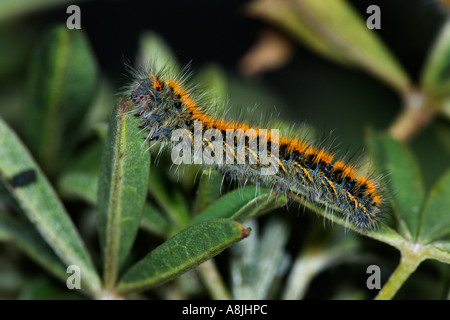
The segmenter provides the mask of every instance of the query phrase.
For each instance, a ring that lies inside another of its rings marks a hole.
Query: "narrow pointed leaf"
[[[199,213],[218,198],[220,197],[221,188],[223,179],[223,176],[217,171],[208,169],[203,171],[201,176],[194,205],[194,212]]]
[[[181,229],[185,227],[190,219],[189,214],[189,210],[187,201],[179,189],[170,184],[168,180],[158,168],[151,171],[148,186],[149,192],[154,196],[155,200],[168,215],[177,227]]]
[[[110,288],[114,286],[119,268],[126,257],[132,245],[136,235],[146,199],[150,160],[149,153],[142,146],[144,136],[139,131],[139,119],[135,118],[128,110],[129,104],[121,100],[120,106],[115,108],[111,116],[110,124],[102,156],[98,184],[98,215],[100,242],[104,257],[105,280],[106,284]]]
[[[440,249],[450,254],[450,241],[444,241],[440,242],[435,242],[434,245]]]
[[[58,185],[60,191],[67,196],[77,197],[82,199],[93,205],[97,204],[97,190],[99,170],[102,148],[102,144],[96,143],[81,154],[70,164],[68,166],[64,173],[59,180]]]
[[[213,257],[234,243],[248,236],[250,232],[240,224],[231,220],[225,219],[219,219],[217,220],[207,221],[185,229],[158,247],[137,263],[128,270],[119,282],[118,289],[121,294],[132,292],[145,290],[168,281],[189,270],[201,263]]]
[[[97,67],[87,40],[82,30],[69,30],[64,26],[59,26],[50,30],[45,36],[33,57],[29,77],[30,94],[28,98],[25,137],[33,152],[46,171],[53,174],[58,171],[61,160],[67,161],[75,142],[82,123],[94,95],[97,81]]]
[[[450,94],[450,21],[447,21],[443,26],[432,48],[423,71],[421,82],[423,88],[433,95],[437,97]]]
[[[36,231],[32,229],[28,226],[5,215],[0,214],[0,235],[0,239],[3,241],[7,241],[17,246],[31,258],[48,271],[64,282],[67,278],[68,275],[60,259],[55,254],[47,244],[39,235]]]
[[[94,175],[87,172],[70,172],[63,175],[59,183],[59,190],[67,196],[74,197],[82,199],[91,204],[96,204],[97,198],[97,189],[98,175]]]
[[[267,189],[254,186],[248,186],[243,188],[237,189],[229,192],[211,204],[206,208],[195,218],[190,222],[190,226],[200,222],[213,219],[224,218],[230,218],[235,219],[234,216],[239,217],[239,221],[244,221],[247,216],[264,207],[272,200],[270,196],[271,191]]]
[[[154,206],[152,204],[146,203],[144,207],[144,211],[140,223],[141,228],[159,236],[167,238],[174,232],[174,228],[162,213]]]
[[[251,14],[268,20],[292,34],[314,50],[326,57],[342,63],[360,67],[387,83],[401,93],[407,92],[410,87],[410,80],[408,75],[387,47],[377,35],[375,30],[371,30],[367,27],[366,22],[351,6],[348,1],[340,0],[295,0],[293,1],[254,1],[250,7]]]
[[[0,175],[12,196],[16,199],[23,210],[30,220],[36,227],[41,235],[62,261],[67,265],[78,265],[83,272],[82,287],[88,288],[91,293],[97,294],[100,289],[100,280],[81,239],[73,223],[49,182],[22,143],[11,129],[0,119]]]
[[[241,223],[247,220],[269,212],[274,209],[282,207],[286,205],[286,197],[282,196],[275,197],[270,191],[269,194],[266,193],[256,197],[238,210],[231,218]]]

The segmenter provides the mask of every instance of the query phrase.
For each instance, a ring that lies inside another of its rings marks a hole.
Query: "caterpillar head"
[[[131,100],[136,107],[137,115],[141,117],[144,122],[142,126],[145,129],[150,130],[150,134],[147,140],[157,140],[162,142],[166,142],[170,141],[173,130],[189,127],[189,113],[186,106],[183,102],[182,97],[169,83],[161,80],[152,74],[150,77],[139,79],[133,87],[130,96]]]

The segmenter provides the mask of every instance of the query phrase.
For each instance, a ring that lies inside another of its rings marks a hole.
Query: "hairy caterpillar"
[[[379,219],[383,198],[379,186],[376,181],[363,175],[358,175],[355,166],[337,157],[331,152],[324,148],[316,146],[304,140],[285,136],[277,137],[245,122],[232,121],[214,115],[208,102],[202,103],[200,98],[186,84],[187,74],[173,75],[166,70],[156,70],[150,68],[142,73],[135,72],[133,81],[127,91],[128,100],[132,103],[135,115],[142,119],[142,129],[148,131],[147,141],[157,141],[177,147],[180,141],[172,138],[177,130],[186,130],[191,138],[189,148],[194,145],[199,123],[203,132],[214,129],[221,137],[226,137],[229,131],[238,131],[231,140],[206,137],[201,137],[201,146],[214,156],[220,155],[218,159],[223,160],[231,154],[232,162],[220,161],[211,164],[225,175],[233,179],[247,180],[270,187],[277,193],[290,192],[301,195],[311,202],[323,204],[329,207],[338,209],[343,215],[361,229],[373,229]],[[257,144],[265,141],[271,162],[263,164],[261,155],[250,146],[252,142]],[[239,153],[235,146],[238,140],[243,141],[243,154],[244,162],[238,160]],[[276,164],[278,169],[275,173],[268,175],[262,172],[269,164]],[[242,132],[253,132],[247,135]]]

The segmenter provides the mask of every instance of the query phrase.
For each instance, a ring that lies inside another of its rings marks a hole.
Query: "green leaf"
[[[419,238],[421,242],[427,243],[439,237],[446,235],[450,232],[450,168],[442,176],[430,192],[425,204],[422,217],[420,234]]]
[[[217,170],[207,169],[202,171],[196,196],[194,206],[194,213],[199,213],[218,198],[220,197],[223,178],[223,175],[218,172]]]
[[[231,218],[241,222],[258,211],[264,208],[273,201],[273,197],[270,196],[271,192],[269,189],[253,186],[248,186],[243,188],[232,190],[211,204],[206,208],[196,217],[190,222],[190,226],[203,221],[221,218]]]
[[[291,34],[296,38],[309,46],[320,54],[324,55],[331,59],[341,63],[347,63],[345,58],[339,50],[332,50],[333,46],[325,38],[318,36],[314,30],[307,23],[294,8],[294,3],[282,2],[277,3],[268,1],[254,1],[249,8],[250,14],[262,18],[271,22],[280,27]]]
[[[346,219],[340,215],[333,212],[330,213],[330,208],[323,205],[318,206],[316,203],[312,203],[307,201],[301,197],[295,196],[296,197],[291,196],[292,200],[293,200],[304,206],[314,212],[320,215],[334,223],[342,226],[346,228],[360,233],[371,238],[381,241],[394,247],[399,248],[404,244],[405,240],[403,237],[391,228],[382,222],[377,225],[376,226],[375,230],[362,230]],[[336,211],[339,212],[339,208],[336,208]]]
[[[170,181],[164,176],[160,169],[152,167],[148,185],[149,192],[154,196],[155,200],[160,206],[164,210],[179,229],[184,228],[190,220],[188,204],[184,196],[179,189],[177,189],[174,185],[170,185]]]
[[[106,140],[106,137],[108,129],[108,125],[109,124],[101,122],[103,123],[97,123],[97,124],[94,129],[98,137],[103,140]]]
[[[62,193],[71,196],[78,197],[95,206],[97,202],[97,190],[99,170],[102,148],[102,144],[96,143],[89,147],[70,164],[61,177],[58,182],[58,186]]]
[[[113,108],[117,102],[117,88],[111,83],[109,79],[103,76],[100,76],[96,89],[95,96],[90,106],[84,121],[82,130],[80,134],[80,139],[92,138],[93,134],[103,140],[105,140],[108,127],[108,121]]]
[[[373,30],[368,29],[365,22],[351,6],[348,1],[310,0],[296,0],[292,1],[254,1],[248,10],[254,15],[270,21],[288,32],[319,53],[338,62],[357,66],[364,69],[390,85],[401,93],[405,93],[409,90],[411,82],[408,75],[390,51]]]
[[[420,213],[423,205],[425,194],[425,190],[422,176],[418,162],[407,146],[395,140],[384,134],[372,134],[368,140],[368,145],[371,153],[379,172],[387,175],[386,179],[387,191],[385,195],[390,202],[394,210],[394,214],[399,226],[400,233],[407,239],[414,240],[417,238],[420,221]]]
[[[15,245],[28,255],[28,256],[54,275],[61,280],[65,282],[68,276],[61,261],[39,235],[37,232],[25,224],[15,220],[3,214],[0,214],[0,235],[0,240],[9,242]]]
[[[149,62],[154,64],[155,70],[162,70],[164,69],[173,71],[175,75],[180,72],[179,64],[172,50],[164,39],[158,34],[151,31],[149,31],[142,34],[139,39],[140,46],[140,50],[138,56],[138,62],[142,65],[148,65]]]
[[[96,204],[97,200],[97,188],[98,176],[88,172],[69,172],[64,174],[61,178],[59,182],[59,189],[63,194],[71,196],[80,198],[91,204]]]
[[[450,253],[450,241],[437,241],[439,242],[434,242],[433,244],[440,249],[447,252],[448,253]]]
[[[250,201],[236,212],[231,218],[239,222],[243,222],[247,220],[263,214],[280,207],[284,207],[287,203],[286,198],[282,196],[275,197],[271,192],[255,197],[252,201]]]
[[[170,280],[183,273],[193,268],[199,264],[213,257],[234,243],[248,236],[250,230],[245,229],[241,224],[227,219],[218,219],[204,222],[188,228],[182,231],[162,244],[133,266],[127,271],[120,281],[118,287],[119,292],[123,294],[131,292],[145,290],[163,283]]]
[[[22,143],[11,129],[0,118],[0,176],[11,194],[18,202],[20,206],[45,240],[66,265],[77,265],[83,270],[82,285],[95,295],[100,291],[100,280],[81,239],[73,223],[53,189]]]
[[[102,156],[98,184],[98,214],[100,242],[104,257],[105,283],[108,288],[112,288],[116,281],[118,270],[125,259],[133,243],[139,226],[139,222],[142,215],[146,197],[150,162],[150,155],[143,146],[142,142],[144,137],[139,128],[140,121],[129,112],[130,103],[121,101],[120,106],[114,109],[111,116],[110,124]]]
[[[41,42],[32,59],[29,80],[30,93],[27,106],[27,124],[25,132],[26,141],[47,173],[53,174],[58,171],[60,164],[68,160],[74,145],[83,120],[86,114],[95,92],[97,80],[97,66],[85,35],[81,30],[70,30],[63,26],[59,26],[50,30]]]
[[[0,21],[6,20],[10,20],[20,15],[39,10],[53,6],[60,6],[64,3],[67,3],[67,5],[75,3],[79,1],[59,0],[30,0],[26,1],[8,0],[2,0],[0,3]]]
[[[156,235],[167,238],[174,232],[174,229],[169,222],[159,210],[154,206],[148,203],[145,204],[144,209],[143,215],[140,222],[140,226],[145,230]]]
[[[421,87],[434,96],[437,97],[450,94],[450,21],[447,21],[443,26],[430,52],[423,70],[420,82],[421,82]]]
[[[223,108],[227,100],[228,88],[226,75],[219,65],[214,64],[210,64],[203,68],[197,76],[196,79],[198,79],[197,83],[199,83],[204,91],[207,92],[213,96],[218,108],[224,109]]]

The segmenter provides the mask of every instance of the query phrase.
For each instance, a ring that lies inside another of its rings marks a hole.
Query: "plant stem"
[[[429,124],[433,117],[434,112],[430,105],[432,102],[427,98],[423,92],[416,90],[412,90],[405,95],[405,100],[404,107],[394,122],[389,127],[388,131],[391,136],[396,139],[403,142],[408,142],[424,128]]]
[[[418,266],[425,258],[421,253],[417,254],[412,252],[408,250],[402,251],[400,263],[394,272],[390,277],[384,286],[375,298],[377,300],[388,300],[392,299],[397,292],[403,285],[404,283],[415,270]]]
[[[287,282],[286,288],[281,299],[286,300],[299,300],[303,299],[305,295],[309,285],[314,277],[324,268],[325,263],[322,255],[320,255],[320,251],[317,255],[312,252],[301,252],[298,256],[293,266]]]
[[[217,269],[216,265],[213,259],[211,259],[198,266],[196,270],[205,286],[213,299],[218,300],[231,300],[231,296],[228,290],[225,285],[223,280]]]

